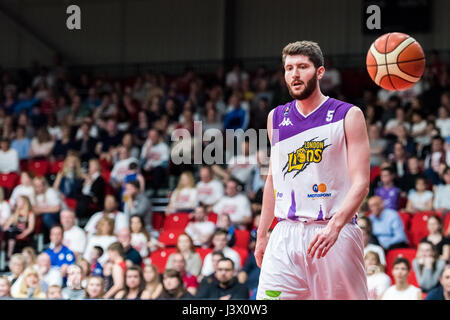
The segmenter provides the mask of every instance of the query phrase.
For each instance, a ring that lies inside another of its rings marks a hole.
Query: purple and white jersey
[[[297,221],[328,220],[337,212],[350,188],[351,184],[347,162],[347,151],[344,127],[344,117],[353,105],[328,97],[315,110],[306,116],[302,115],[296,106],[296,100],[281,106],[276,107],[273,114],[273,128],[271,153],[273,178],[275,198],[275,217],[282,219],[288,219]]]
[[[397,210],[397,206],[399,199],[400,193],[400,189],[396,188],[397,187],[392,187],[388,189],[384,187],[380,187],[375,190],[375,194],[376,196],[380,196],[383,200],[384,204],[384,208],[388,208],[390,209]]]

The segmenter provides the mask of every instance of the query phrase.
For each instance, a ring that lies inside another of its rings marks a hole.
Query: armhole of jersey
[[[347,148],[347,140],[346,135],[345,120],[348,113],[353,107],[355,107],[354,105],[350,105],[350,106],[347,111],[346,111],[344,116],[343,119],[343,126],[344,136],[344,140],[346,148]]]

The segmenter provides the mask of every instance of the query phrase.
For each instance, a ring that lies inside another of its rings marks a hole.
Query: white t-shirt
[[[367,277],[368,292],[369,300],[375,300],[385,292],[391,285],[391,280],[389,276],[388,276],[384,273],[376,273]]]
[[[198,182],[196,187],[197,193],[198,201],[206,205],[213,205],[218,202],[222,196],[223,198],[224,192],[224,188],[223,184],[219,181],[214,179],[207,183],[202,181]]]
[[[237,194],[236,196],[232,197],[225,196],[213,207],[213,211],[218,214],[226,213],[229,214],[232,223],[238,224],[242,222],[244,218],[251,217],[252,213],[251,210],[251,206],[250,202],[246,196],[242,194]]]
[[[90,261],[91,255],[91,251],[93,250],[94,246],[101,246],[104,251],[103,255],[98,259],[98,260],[102,266],[108,261],[108,254],[107,250],[109,246],[113,243],[117,241],[117,237],[115,236],[103,235],[101,236],[93,236],[89,238],[84,255],[82,256],[88,261]]]
[[[425,129],[426,129],[427,125],[426,121],[424,120],[422,120],[422,121],[418,123],[414,123],[411,127],[411,131],[412,135],[414,133],[420,132]],[[415,137],[415,141],[424,145],[428,144],[431,140],[431,139],[426,133],[422,133],[424,134]]]
[[[131,233],[131,246],[139,252],[142,258],[144,258],[148,257],[149,252],[148,251],[147,243],[148,243],[147,237],[142,233]]]
[[[408,194],[408,198],[412,203],[413,207],[419,210],[426,210],[425,206],[427,202],[433,198],[433,192],[426,190],[421,194],[413,190]]]
[[[14,207],[19,196],[27,196],[29,199],[32,205],[34,205],[35,199],[34,195],[35,195],[33,186],[27,186],[20,184],[22,185],[19,185],[14,188],[9,201],[11,205],[11,207]]]
[[[242,183],[247,183],[251,179],[253,171],[257,165],[257,160],[256,155],[251,155],[247,156],[243,155],[238,155],[232,157],[229,162],[228,167],[231,171],[231,175],[237,179]]]
[[[450,196],[449,198],[450,192],[450,185],[438,185],[436,191],[435,190],[434,208],[437,209],[445,208],[450,210]]]
[[[117,211],[116,213],[110,213],[109,212],[108,217],[114,219],[115,223],[114,224],[115,228],[114,229],[114,233],[118,234],[118,231],[124,228],[128,228],[129,226],[129,220],[126,214],[122,213],[124,212]],[[88,234],[88,237],[95,235],[97,231],[96,227],[99,220],[103,217],[104,213],[102,212],[98,212],[91,216],[84,228],[85,232],[89,233]]]
[[[123,183],[126,175],[129,173],[129,167],[130,163],[134,162],[138,163],[138,159],[131,157],[130,158],[118,161],[114,166],[111,172],[111,179],[113,179],[121,183]]]
[[[8,203],[9,202],[4,201],[0,203],[0,226],[5,223],[7,219],[11,216],[11,209]]]
[[[2,173],[6,173],[15,172],[19,171],[19,159],[18,152],[14,149],[10,148],[9,150],[5,152],[0,149],[0,172]]]
[[[36,196],[36,205],[43,205],[52,206],[61,205],[61,201],[59,195],[56,190],[50,187],[51,188],[48,188],[44,194],[40,194]]]
[[[395,285],[393,285],[387,289],[383,295],[382,300],[419,300],[418,295],[421,291],[420,289],[412,285],[409,285],[409,286],[406,290],[398,291]]]
[[[200,246],[206,244],[200,239],[204,239],[205,237],[212,236],[214,232],[216,227],[214,223],[210,221],[206,221],[202,222],[191,222],[186,226],[185,231],[192,239],[195,246]]]
[[[241,263],[239,254],[234,250],[232,248],[226,247],[225,247],[222,252],[223,252],[224,256],[230,259],[234,262],[235,268],[237,270],[239,270],[241,266],[240,263]],[[209,253],[205,258],[203,264],[203,266],[201,271],[201,275],[208,276],[215,272],[214,271],[212,260],[212,253]]]
[[[84,252],[86,245],[86,240],[87,242],[85,231],[81,228],[75,225],[69,230],[65,231],[64,230],[64,235],[63,244],[71,250],[75,252],[81,253],[85,253]]]
[[[367,252],[371,251],[372,252],[377,253],[380,259],[380,263],[385,266],[386,264],[386,262],[384,250],[381,246],[369,243],[364,249],[364,256],[365,256]]]
[[[41,286],[43,282],[46,284],[47,292],[49,287],[53,285],[57,285],[62,286],[63,281],[59,267],[51,267],[47,273],[45,275],[41,276]]]
[[[172,208],[176,211],[180,209],[194,209],[198,204],[197,193],[197,189],[195,188],[184,188],[178,191],[176,189],[171,196],[170,202],[172,206]]]
[[[445,139],[446,138],[450,136],[450,118],[445,118],[447,119],[437,119],[435,123],[436,123],[436,127],[439,128],[441,136]]]
[[[169,160],[169,155],[170,153],[168,145],[164,142],[160,142],[153,147],[150,140],[146,140],[142,148],[141,155],[140,154],[141,159],[145,159],[144,168],[145,170],[149,170],[150,168],[154,168],[161,165],[164,162]]]

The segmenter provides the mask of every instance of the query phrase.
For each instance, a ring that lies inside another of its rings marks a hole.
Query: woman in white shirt
[[[32,139],[31,143],[30,152],[29,154],[30,158],[48,158],[51,153],[52,150],[55,143],[52,139],[47,129],[43,127],[38,130],[37,136]]]
[[[388,288],[382,296],[382,300],[422,300],[422,293],[420,289],[408,283],[408,278],[410,271],[411,267],[409,262],[406,258],[400,257],[395,260],[392,272],[395,281],[395,285]]]
[[[177,187],[171,195],[169,204],[166,209],[166,215],[173,213],[178,212],[189,212],[193,211],[198,204],[197,195],[197,190],[195,186],[194,178],[192,172],[186,171],[181,174]]]
[[[25,171],[21,173],[20,182],[20,184],[15,187],[10,197],[9,202],[11,207],[14,208],[16,204],[16,202],[19,196],[27,196],[33,206],[35,201],[35,196],[33,182],[32,178],[29,172]]]
[[[8,219],[11,215],[11,209],[8,203],[4,199],[4,191],[2,187],[0,187],[0,232],[3,228],[3,226],[7,221]]]
[[[409,193],[407,202],[406,211],[413,213],[421,211],[431,211],[433,207],[433,192],[426,189],[426,182],[424,178],[418,177],[416,180],[416,188]]]
[[[143,259],[147,258],[149,254],[159,248],[163,248],[164,244],[160,242],[156,239],[151,237],[151,236],[148,232],[145,227],[144,221],[142,216],[137,215],[133,215],[130,219],[131,246],[138,251]]]
[[[48,186],[47,180],[43,177],[35,177],[33,181],[35,197],[35,203],[33,207],[33,210],[36,215],[42,214],[43,225],[44,224],[48,230],[54,225],[59,223],[59,212],[62,207],[62,202],[57,191],[52,188]]]
[[[381,264],[379,255],[372,251],[368,251],[365,255],[364,259],[366,270],[368,288],[368,292],[369,300],[376,300],[380,299],[385,291],[389,288],[391,284],[391,280],[388,275],[384,272],[384,266]]]
[[[108,217],[102,217],[97,224],[97,233],[89,238],[83,257],[87,260],[91,260],[91,252],[95,246],[100,246],[104,250],[103,254],[98,260],[102,266],[108,261],[108,248],[112,243],[117,241],[117,237],[113,234],[114,230],[114,220]]]

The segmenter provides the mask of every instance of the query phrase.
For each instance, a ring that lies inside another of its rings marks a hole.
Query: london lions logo
[[[307,168],[309,164],[313,163],[317,163],[321,162],[322,158],[323,150],[332,144],[326,146],[324,142],[326,139],[319,141],[314,141],[319,137],[315,137],[309,141],[305,141],[303,146],[292,152],[288,154],[288,160],[286,164],[282,170],[284,173],[284,177],[289,173],[293,171],[297,171],[293,178],[295,178],[299,173],[303,171]]]

